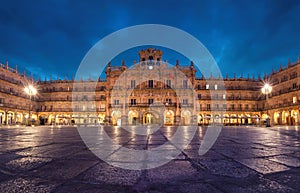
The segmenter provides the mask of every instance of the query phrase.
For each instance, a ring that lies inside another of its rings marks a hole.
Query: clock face
[[[152,64],[151,66],[150,64],[149,69],[152,70],[153,68]]]

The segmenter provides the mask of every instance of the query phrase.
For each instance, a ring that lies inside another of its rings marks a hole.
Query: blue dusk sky
[[[171,0],[133,1],[88,1],[62,0],[52,1],[12,0],[1,2],[0,11],[0,62],[5,63],[8,59],[9,65],[13,67],[17,64],[20,71],[25,70],[31,72],[34,76],[49,79],[50,74],[54,79],[58,77],[70,79],[74,75],[81,61],[90,48],[107,35],[123,28],[141,24],[162,24],[178,28],[187,32],[197,38],[210,52],[215,59],[224,77],[227,72],[231,78],[235,72],[239,77],[241,73],[245,76],[260,73],[270,73],[272,68],[277,69],[282,65],[286,66],[289,58],[292,62],[297,60],[300,53],[300,0],[265,0],[233,1],[229,0],[209,1],[175,1]],[[112,61],[112,65],[121,65],[121,59],[125,60],[127,65],[131,65],[134,59],[139,60],[137,49],[133,49],[118,56]],[[163,60],[168,60],[172,65],[178,58],[181,64],[189,65],[189,60],[170,50],[164,49]]]

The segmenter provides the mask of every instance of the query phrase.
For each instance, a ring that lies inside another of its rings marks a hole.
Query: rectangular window
[[[242,110],[242,104],[239,104],[239,110]]]
[[[209,87],[209,84],[206,84],[206,88],[208,91]]]
[[[148,88],[153,88],[153,80],[148,80]]]
[[[198,91],[199,90],[201,89],[201,85],[199,83],[197,86]]]
[[[114,105],[119,105],[119,100],[114,100]]]
[[[207,109],[208,111],[212,109],[211,108],[210,104],[207,104]]]
[[[297,101],[297,97],[295,95],[293,98],[293,103],[296,103]]]
[[[297,84],[295,83],[293,83],[292,86],[293,89],[296,89],[297,88]]]
[[[167,87],[171,87],[171,80],[166,80],[166,83]]]
[[[226,94],[223,94],[223,98],[225,101],[226,97]]]
[[[235,108],[234,104],[232,104],[231,107],[232,110],[236,109]]]
[[[187,105],[188,103],[188,99],[183,99],[183,104]]]
[[[148,104],[150,104],[148,105],[153,104],[154,100],[152,99],[148,99]]]
[[[131,80],[131,88],[135,88],[136,86],[135,80]]]
[[[100,111],[103,111],[101,112],[105,111],[105,104],[100,104]]]
[[[249,105],[247,104],[245,104],[245,109],[248,110],[249,109]]]
[[[131,99],[130,102],[131,105],[136,105],[136,99]]]
[[[201,99],[201,94],[198,94],[198,97],[196,98]]]
[[[215,104],[215,110],[218,110],[219,109],[219,105],[217,104]]]
[[[188,88],[188,80],[183,80],[183,88]]]
[[[4,104],[4,98],[0,98],[0,104]]]
[[[227,109],[227,105],[225,104],[223,104],[223,109],[226,110]]]
[[[214,86],[216,91],[218,89],[218,85],[216,84]]]
[[[166,103],[171,104],[172,102],[170,98],[167,98],[166,101]]]

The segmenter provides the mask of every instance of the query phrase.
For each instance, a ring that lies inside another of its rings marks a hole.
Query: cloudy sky
[[[140,0],[134,1],[68,1],[64,0],[50,1],[18,1],[13,0],[0,3],[0,60],[3,64],[7,59],[10,66],[18,65],[19,69],[30,71],[36,76],[57,78],[57,76],[70,78],[74,75],[81,61],[90,48],[107,35],[123,28],[140,24],[162,24],[172,26],[183,30],[194,36],[203,43],[217,61],[223,75],[227,73],[232,77],[234,72],[244,75],[271,72],[272,68],[278,69],[281,63],[284,67],[289,60],[296,61],[300,52],[300,1],[283,0],[257,1],[252,0],[246,1],[232,1],[228,0],[210,1],[182,1],[160,0],[144,1]],[[131,51],[122,55],[117,59],[124,58],[127,64],[131,64],[134,59],[138,59],[138,54]],[[164,58],[172,62],[176,60],[176,56],[166,50]],[[113,60],[113,65],[120,65],[121,61]]]

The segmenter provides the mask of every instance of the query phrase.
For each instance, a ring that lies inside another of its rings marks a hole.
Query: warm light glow
[[[33,96],[37,94],[37,92],[36,88],[31,85],[28,86],[24,88],[25,93],[31,96],[33,95]]]
[[[261,90],[263,94],[270,94],[272,91],[272,86],[269,84],[267,82]]]

